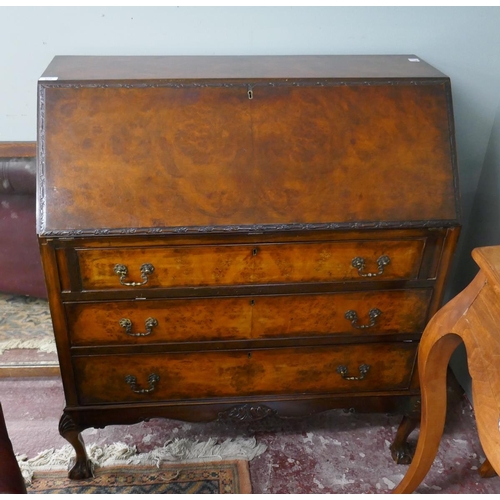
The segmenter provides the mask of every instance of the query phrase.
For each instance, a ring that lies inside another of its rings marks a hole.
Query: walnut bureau
[[[89,427],[135,423],[155,416],[194,421],[225,419],[242,422],[273,415],[293,417],[334,408],[401,413],[405,416],[392,448],[399,460],[406,456],[405,440],[417,417],[419,392],[416,353],[422,331],[439,306],[460,228],[451,89],[449,78],[415,56],[86,57],[57,56],[38,81],[38,233],[66,401],[58,430],[76,449],[76,462],[69,477],[88,477],[91,473],[80,432]]]

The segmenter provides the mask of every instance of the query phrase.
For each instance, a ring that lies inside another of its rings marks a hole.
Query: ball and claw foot
[[[73,459],[70,464],[70,470],[68,474],[69,479],[75,480],[79,480],[86,479],[94,477],[92,461],[88,460],[78,461]]]
[[[59,434],[73,446],[77,457],[73,459],[70,465],[71,468],[68,474],[68,478],[79,480],[94,477],[93,470],[93,466],[91,461],[88,457],[83,439],[80,433],[81,429],[75,422],[69,414],[63,413],[59,423]]]
[[[414,406],[412,414],[403,416],[403,417],[399,426],[393,443],[391,444],[390,449],[392,457],[396,464],[402,464],[407,465],[411,463],[413,459],[416,447],[416,446],[408,443],[408,438],[411,433],[417,426],[420,420],[420,400],[417,400]]]
[[[399,444],[393,443],[390,447],[391,455],[395,463],[398,464],[407,465],[411,463],[414,455],[415,450],[414,446],[406,442]]]

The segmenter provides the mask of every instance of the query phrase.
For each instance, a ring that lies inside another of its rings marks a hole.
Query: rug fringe
[[[219,444],[215,438],[209,438],[206,442],[191,441],[187,439],[176,439],[167,443],[161,448],[154,449],[150,452],[138,454],[135,445],[130,446],[122,442],[100,446],[92,444],[86,446],[88,456],[95,468],[107,466],[131,464],[136,465],[154,465],[158,467],[164,462],[179,463],[209,461],[218,461],[236,459],[249,461],[266,451],[266,445],[257,443],[255,438],[244,438],[228,439]],[[30,486],[34,473],[38,470],[49,470],[66,469],[74,455],[74,448],[70,445],[66,445],[57,450],[51,449],[43,451],[33,458],[29,460],[26,455],[16,456],[26,484]]]
[[[54,353],[56,352],[56,345],[54,340],[50,338],[43,338],[39,339],[22,340],[16,339],[0,342],[0,354],[7,350],[18,349],[35,349],[39,351],[39,352]]]

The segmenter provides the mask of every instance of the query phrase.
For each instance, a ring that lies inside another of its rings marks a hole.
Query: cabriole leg
[[[69,472],[68,477],[71,479],[84,479],[93,477],[93,470],[91,462],[88,458],[83,439],[81,436],[81,431],[77,426],[71,417],[64,412],[59,423],[59,434],[72,445],[76,453],[76,457]]]
[[[391,444],[390,449],[393,460],[398,464],[410,464],[413,458],[414,452],[414,447],[409,444],[407,440],[412,431],[417,427],[420,422],[420,413],[416,414],[412,413],[412,414],[404,416],[399,426],[393,443]]]

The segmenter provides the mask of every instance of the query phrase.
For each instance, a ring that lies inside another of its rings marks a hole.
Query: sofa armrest
[[[36,173],[35,158],[0,158],[0,195],[10,194],[29,195],[34,195],[36,191]]]
[[[36,232],[36,142],[0,142],[0,267],[2,271],[0,275],[0,293],[23,295],[46,298],[47,294],[41,263]]]

